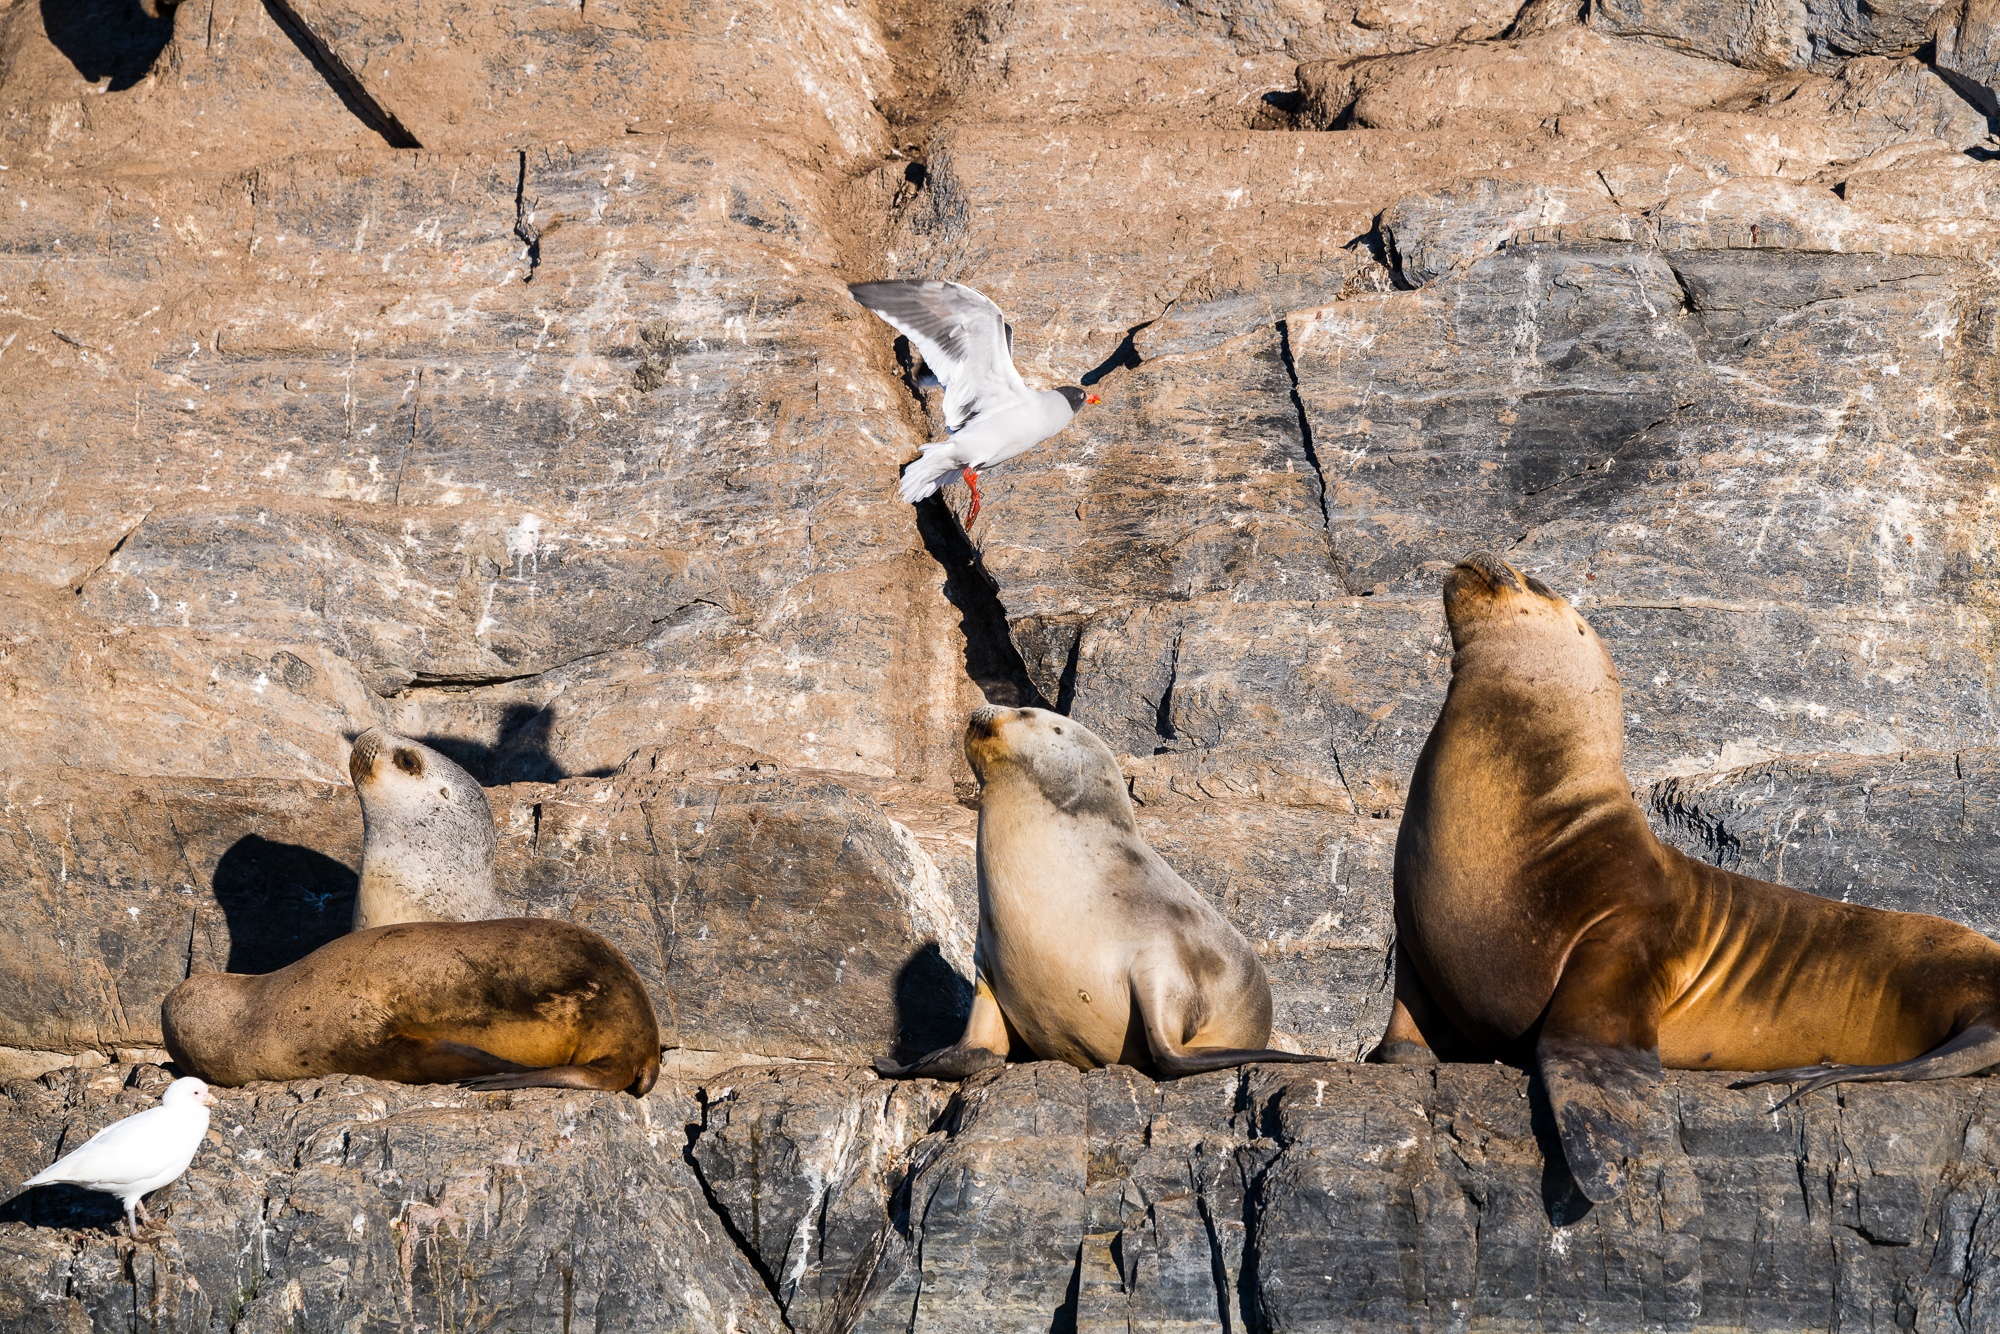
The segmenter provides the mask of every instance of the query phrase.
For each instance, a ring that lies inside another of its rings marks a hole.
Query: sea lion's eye
[[[393,762],[397,768],[413,776],[421,776],[423,769],[421,757],[415,750],[400,748],[394,753]]]
[[[1063,728],[1059,725],[1053,727],[1054,734],[1063,735]]]

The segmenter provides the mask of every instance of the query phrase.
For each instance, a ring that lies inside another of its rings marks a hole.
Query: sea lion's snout
[[[1468,555],[1456,566],[1447,580],[1447,596],[1463,587],[1462,578],[1469,575],[1474,576],[1484,584],[1486,591],[1497,592],[1502,590],[1521,591],[1522,583],[1513,568],[1498,557],[1488,552],[1480,551]]]
[[[994,734],[1001,710],[995,706],[985,705],[975,710],[970,716],[967,727],[968,739],[976,738],[981,739],[989,738]]]

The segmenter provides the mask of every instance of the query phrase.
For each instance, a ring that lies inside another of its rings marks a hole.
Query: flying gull
[[[996,304],[968,286],[946,280],[872,282],[850,286],[853,297],[910,340],[931,373],[945,386],[944,413],[948,439],[924,444],[921,457],[904,471],[899,489],[902,500],[913,504],[937,492],[951,473],[960,472],[973,497],[966,525],[976,520],[980,506],[978,472],[1019,455],[1063,430],[1083,405],[1099,403],[1099,396],[1073,384],[1039,392],[1028,389],[1012,362],[1012,331]]]
[[[41,1172],[25,1180],[24,1186],[66,1183],[117,1196],[123,1206],[128,1226],[136,1239],[135,1211],[150,1224],[141,1197],[174,1181],[186,1170],[207,1132],[215,1098],[206,1083],[193,1077],[174,1080],[162,1094],[160,1105],[115,1122]]]

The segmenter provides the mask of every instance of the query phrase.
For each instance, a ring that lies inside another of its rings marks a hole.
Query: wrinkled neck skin
[[[410,922],[472,920],[502,915],[493,875],[494,840],[466,836],[457,830],[432,826],[428,821],[366,819],[362,863],[353,928],[359,930]]]
[[[1475,800],[1484,820],[1506,819],[1519,829],[1559,830],[1573,813],[1630,802],[1630,786],[1622,767],[1623,721],[1620,686],[1614,668],[1595,635],[1572,636],[1574,630],[1548,635],[1475,634],[1455,652],[1448,697],[1423,761],[1432,801]],[[1466,785],[1465,792],[1437,792],[1438,782]]]

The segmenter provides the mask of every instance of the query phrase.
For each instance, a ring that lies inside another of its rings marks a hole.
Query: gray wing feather
[[[1011,332],[997,306],[974,289],[951,281],[923,280],[856,284],[849,289],[854,298],[915,344],[930,371],[946,385],[944,412],[947,430],[957,432],[977,414],[1007,407],[1026,399],[1030,394],[1011,361]]]

